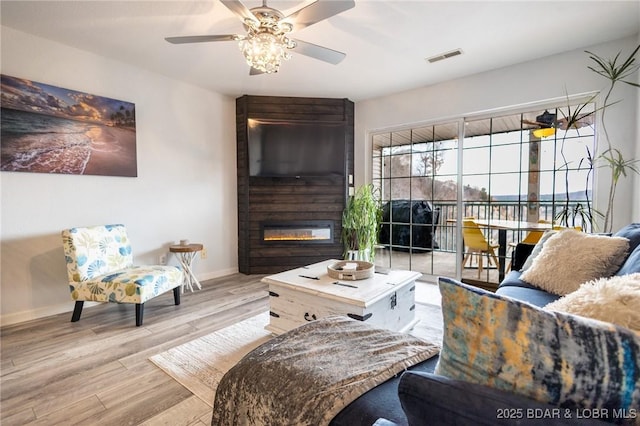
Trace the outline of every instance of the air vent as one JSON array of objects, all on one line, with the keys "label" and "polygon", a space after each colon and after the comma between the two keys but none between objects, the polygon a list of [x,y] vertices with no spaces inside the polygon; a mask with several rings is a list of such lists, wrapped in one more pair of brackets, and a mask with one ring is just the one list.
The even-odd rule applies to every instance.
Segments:
[{"label": "air vent", "polygon": [[429,63],[433,63],[436,62],[456,56],[462,54],[462,50],[461,49],[458,49],[427,58],[426,59]]}]

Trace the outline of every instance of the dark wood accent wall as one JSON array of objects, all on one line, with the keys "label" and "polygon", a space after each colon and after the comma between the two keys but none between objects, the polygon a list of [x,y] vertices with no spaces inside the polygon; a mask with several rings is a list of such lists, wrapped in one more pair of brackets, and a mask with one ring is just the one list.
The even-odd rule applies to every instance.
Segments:
[{"label": "dark wood accent wall", "polygon": [[[238,234],[238,252],[239,272],[247,274],[275,273],[331,258],[342,258],[342,248],[340,241],[342,212],[348,197],[348,179],[354,170],[354,103],[345,99],[251,96],[246,95],[236,99],[237,150]],[[249,176],[248,141],[247,119],[251,119],[272,119],[294,121],[313,121],[344,122],[346,126],[345,143],[345,177],[265,177]],[[333,242],[329,244],[262,244],[260,233],[260,224],[266,221],[288,221],[332,220],[334,224]]]}]

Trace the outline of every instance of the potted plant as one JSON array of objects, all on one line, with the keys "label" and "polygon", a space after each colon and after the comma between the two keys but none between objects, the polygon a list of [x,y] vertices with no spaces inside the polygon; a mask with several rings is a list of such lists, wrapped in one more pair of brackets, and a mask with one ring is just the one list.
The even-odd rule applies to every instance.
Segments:
[{"label": "potted plant", "polygon": [[375,255],[375,246],[378,241],[382,212],[379,201],[375,197],[373,184],[369,184],[360,187],[354,195],[350,196],[342,216],[342,230],[341,239],[344,249],[343,255],[345,259],[356,260],[363,260],[373,262]]},{"label": "potted plant", "polygon": [[627,80],[631,75],[638,71],[640,65],[635,63],[636,55],[640,49],[639,44],[632,53],[622,63],[618,63],[620,52],[612,59],[606,60],[591,52],[586,51],[590,58],[595,64],[594,66],[588,66],[588,69],[609,80],[609,87],[604,99],[603,106],[601,109],[601,117],[603,133],[607,144],[607,149],[597,158],[604,162],[606,167],[610,168],[611,179],[607,204],[607,209],[604,214],[604,232],[611,232],[612,226],[614,201],[616,192],[616,188],[620,178],[628,174],[633,173],[639,174],[640,170],[637,165],[640,160],[636,159],[625,159],[621,152],[613,146],[610,140],[606,125],[605,114],[608,107],[616,103],[609,104],[609,99],[617,82],[622,82],[636,87],[640,87],[640,85],[632,81]]},{"label": "potted plant", "polygon": [[554,220],[557,225],[568,227],[575,227],[580,225],[585,232],[591,232],[595,226],[596,215],[603,216],[594,209],[591,204],[589,190],[595,162],[592,154],[588,147],[586,147],[586,155],[579,162],[577,166],[577,170],[587,170],[584,194],[585,203],[579,202],[572,205],[570,197],[569,172],[570,168],[570,164],[565,154],[565,145],[567,141],[567,131],[570,129],[580,129],[583,125],[583,121],[593,116],[600,109],[589,110],[589,106],[594,102],[597,95],[593,95],[589,100],[572,108],[568,99],[566,114],[563,109],[559,110],[563,117],[558,123],[559,128],[565,130],[560,147],[560,157],[562,161],[558,170],[564,170],[565,196],[563,206],[561,210],[555,214]]},{"label": "potted plant", "polygon": [[[638,165],[639,159],[625,159],[621,152],[611,144],[606,125],[605,114],[607,109],[619,101],[610,103],[609,99],[617,82],[622,82],[636,87],[640,87],[637,83],[626,80],[629,76],[638,71],[640,65],[635,64],[635,57],[640,49],[640,44],[622,63],[618,63],[620,52],[612,59],[604,59],[591,52],[585,51],[596,65],[587,67],[588,69],[608,79],[609,85],[602,106],[593,110],[584,112],[587,106],[596,100],[597,94],[583,104],[579,105],[572,111],[569,105],[567,114],[560,110],[564,115],[561,128],[565,129],[578,128],[583,119],[600,112],[603,132],[607,145],[605,149],[598,157],[594,158],[588,148],[586,157],[581,160],[577,168],[582,170],[585,162],[588,173],[585,188],[586,204],[578,203],[574,206],[570,206],[568,174],[569,164],[564,154],[565,137],[563,137],[560,153],[562,160],[561,169],[565,169],[565,178],[566,198],[562,209],[553,217],[558,224],[569,227],[576,226],[578,217],[585,231],[593,230],[596,216],[602,217],[604,222],[602,231],[610,234],[612,226],[613,211],[616,188],[621,177],[625,177],[631,173],[640,173]],[[611,176],[606,212],[602,213],[592,208],[589,198],[588,187],[595,163],[605,164],[599,167],[609,167]]]}]

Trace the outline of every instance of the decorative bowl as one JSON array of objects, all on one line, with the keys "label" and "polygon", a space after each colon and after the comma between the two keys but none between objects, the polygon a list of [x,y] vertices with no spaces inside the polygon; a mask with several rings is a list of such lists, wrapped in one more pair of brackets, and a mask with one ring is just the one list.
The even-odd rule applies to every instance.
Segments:
[{"label": "decorative bowl", "polygon": [[355,260],[347,260],[343,261],[339,261],[331,265],[327,266],[327,272],[330,277],[342,280],[357,280],[366,279],[372,277],[375,271],[375,265],[371,262]]}]

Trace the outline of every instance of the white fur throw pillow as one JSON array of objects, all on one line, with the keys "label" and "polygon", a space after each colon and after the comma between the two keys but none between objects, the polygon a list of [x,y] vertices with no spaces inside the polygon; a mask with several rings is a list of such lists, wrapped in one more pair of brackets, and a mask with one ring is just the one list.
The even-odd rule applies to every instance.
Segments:
[{"label": "white fur throw pillow", "polygon": [[616,324],[640,333],[640,273],[598,279],[582,284],[578,290],[563,297],[545,306],[544,309],[578,315]]},{"label": "white fur throw pillow", "polygon": [[546,230],[543,234],[539,241],[535,245],[532,251],[521,268],[521,272],[528,270],[531,266],[534,260],[540,253],[546,242],[551,236],[555,235],[559,231],[553,230]]},{"label": "white fur throw pillow", "polygon": [[521,274],[520,279],[544,290],[559,295],[565,295],[577,290],[582,283],[604,277],[608,277],[614,274],[623,262],[629,246],[629,240],[622,237],[613,237],[589,234],[570,229],[566,229],[550,237],[545,243],[540,253],[533,261],[531,267]]}]

